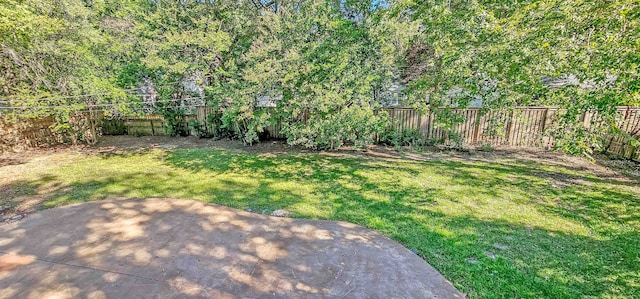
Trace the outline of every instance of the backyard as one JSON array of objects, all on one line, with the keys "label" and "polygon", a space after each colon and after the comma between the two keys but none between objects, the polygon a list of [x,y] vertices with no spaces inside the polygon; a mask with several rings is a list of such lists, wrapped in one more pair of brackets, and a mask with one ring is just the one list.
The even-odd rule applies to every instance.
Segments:
[{"label": "backyard", "polygon": [[140,138],[120,136],[106,138],[96,146],[81,148],[67,148],[3,155],[0,161],[0,204],[4,218],[28,214],[36,210],[109,198],[175,198],[203,201],[264,214],[280,209],[291,212],[291,217],[348,221],[373,229],[399,242],[422,257],[471,298],[517,298],[640,297],[640,186],[637,175],[621,173],[583,159],[548,152],[520,150],[471,153],[433,150],[424,152],[400,151],[383,147],[373,147],[365,151],[313,152],[270,142],[248,147],[234,142],[184,138]]}]

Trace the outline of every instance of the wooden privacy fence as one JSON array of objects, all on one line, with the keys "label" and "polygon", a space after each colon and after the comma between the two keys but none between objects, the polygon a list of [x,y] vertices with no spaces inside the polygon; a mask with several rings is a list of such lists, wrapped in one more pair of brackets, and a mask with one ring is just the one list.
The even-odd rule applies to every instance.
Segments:
[{"label": "wooden privacy fence", "polygon": [[[609,141],[604,150],[605,152],[628,159],[640,162],[640,146],[631,144],[630,140],[625,136],[614,136]],[[640,140],[640,108],[619,108],[618,113],[623,121],[618,125],[621,131],[629,135],[634,136],[636,140]]]},{"label": "wooden privacy fence", "polygon": [[61,126],[55,129],[60,123],[52,116],[36,118],[19,117],[15,118],[7,117],[0,117],[0,152],[7,151],[41,147],[46,147],[66,143],[76,143],[89,140],[94,141],[102,124],[103,113],[91,113],[82,111],[70,114],[64,126]]},{"label": "wooden privacy fence", "polygon": [[[529,107],[517,109],[514,113],[490,113],[480,117],[480,108],[458,109],[452,111],[465,117],[465,121],[455,127],[453,131],[461,137],[463,143],[471,145],[483,144],[523,146],[551,146],[553,141],[549,138],[542,136],[542,132],[548,127],[558,109],[554,108],[544,108]],[[398,130],[407,129],[419,130],[425,139],[437,141],[445,144],[451,142],[448,131],[436,125],[434,114],[423,115],[411,108],[383,108],[389,115],[393,127]],[[211,132],[211,126],[207,120],[216,113],[216,108],[204,106],[197,108],[196,120],[205,125],[206,132]],[[286,138],[282,133],[282,122],[275,120],[266,130],[271,138],[280,139]],[[490,127],[500,127],[500,125],[492,125],[492,123],[505,124],[504,128],[506,132],[494,134],[489,134]]]},{"label": "wooden privacy fence", "polygon": [[[489,144],[495,146],[503,145],[512,146],[539,147],[548,148],[553,146],[553,139],[545,133],[556,124],[559,109],[546,107],[521,107],[509,112],[489,112],[483,115],[480,108],[455,109],[451,112],[464,116],[464,121],[454,126],[450,132],[438,126],[433,113],[423,115],[411,108],[385,108],[395,129],[417,129],[425,139],[444,144],[449,144],[455,141],[452,135],[464,144],[473,145]],[[640,108],[626,107],[619,107],[617,112],[620,120],[619,127],[621,131],[626,133],[628,137],[620,136],[612,137],[606,145],[605,149],[607,153],[633,160],[640,161],[640,147],[632,145],[628,136],[635,136],[636,139],[640,139]],[[593,114],[581,115],[585,127],[592,126]]]},{"label": "wooden privacy fence", "polygon": [[[165,128],[167,123],[162,115],[152,114],[154,115],[149,115],[132,117],[128,117],[116,119],[105,119],[102,123],[102,130],[104,135],[123,135],[146,136],[163,136],[167,135]],[[188,124],[188,120],[196,119],[196,115],[186,115],[183,124],[185,131],[189,131]]]},{"label": "wooden privacy fence", "polygon": [[464,117],[464,121],[456,125],[450,131],[437,124],[435,113],[424,115],[411,108],[385,108],[389,115],[393,127],[398,130],[407,129],[418,130],[425,139],[447,144],[455,142],[458,137],[460,142],[470,145],[488,144],[495,145],[548,147],[552,145],[552,139],[547,137],[542,134],[550,125],[558,109],[550,108],[526,107],[528,108],[518,108],[511,112],[489,112],[483,115],[480,108],[455,109],[451,112]]},{"label": "wooden privacy fence", "polygon": [[37,147],[48,146],[62,143],[63,141],[60,135],[55,133],[51,128],[55,123],[55,119],[51,117],[35,119],[27,119],[15,121],[11,121],[4,118],[0,118],[0,152],[16,149],[36,148]]},{"label": "wooden privacy fence", "polygon": [[[482,113],[481,108],[453,109],[452,112],[464,117],[464,121],[454,126],[452,130],[447,130],[438,125],[434,114],[422,114],[411,108],[383,108],[389,115],[392,125],[396,130],[409,129],[418,130],[424,138],[441,144],[451,144],[455,142],[460,142],[467,145],[515,146],[548,148],[553,146],[553,139],[545,134],[554,124],[560,109],[547,107],[521,107],[508,112],[494,112]],[[129,135],[164,135],[164,119],[158,115],[152,115],[142,118],[127,118],[121,121]],[[633,146],[628,138],[620,137],[613,137],[607,145],[606,151],[617,156],[640,161],[640,148]],[[621,120],[620,129],[625,132],[638,138],[640,134],[640,108],[620,107],[618,113]],[[197,108],[196,114],[187,116],[201,124],[206,132],[211,133],[214,129],[209,121],[211,117],[218,113],[215,107],[202,106]],[[271,138],[281,139],[286,137],[282,134],[282,122],[275,120],[271,125],[265,128]],[[590,125],[592,116],[586,115],[582,117],[586,127]]]},{"label": "wooden privacy fence", "polygon": [[[455,109],[451,111],[464,117],[464,121],[458,124],[450,131],[438,126],[434,113],[422,114],[410,108],[383,108],[389,115],[392,125],[396,129],[411,129],[419,131],[424,138],[443,144],[458,142],[469,145],[480,145],[489,144],[494,146],[505,145],[512,146],[543,147],[547,148],[553,146],[553,139],[545,134],[555,123],[559,110],[555,108],[541,107],[521,107],[509,112],[490,112],[483,114],[480,108]],[[12,124],[0,118],[0,151],[16,146],[29,147],[43,146],[60,143],[64,141],[60,135],[53,132],[51,128],[55,121],[50,118],[25,120]],[[605,152],[629,159],[640,161],[640,147],[631,144],[629,135],[640,138],[640,108],[622,107],[617,109],[620,122],[619,127],[627,136],[613,136],[605,146]],[[100,123],[103,135],[166,135],[166,122],[161,115],[148,115],[143,117],[132,117],[111,120],[103,119]],[[194,120],[202,125],[206,132],[213,133],[213,128],[209,119],[218,112],[216,108],[199,106],[195,115],[187,115],[183,124],[186,131],[194,135],[198,133],[188,130],[188,122]],[[273,124],[265,128],[271,138],[281,139],[286,137],[282,134],[282,122],[274,119]],[[586,114],[583,118],[585,126],[591,126],[592,116]]]}]

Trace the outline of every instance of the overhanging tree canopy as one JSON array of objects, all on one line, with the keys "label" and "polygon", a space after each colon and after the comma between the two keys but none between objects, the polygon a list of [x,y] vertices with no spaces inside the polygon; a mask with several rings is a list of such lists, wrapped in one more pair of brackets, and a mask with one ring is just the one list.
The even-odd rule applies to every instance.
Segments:
[{"label": "overhanging tree canopy", "polygon": [[[246,143],[255,141],[260,130],[274,117],[283,118],[289,142],[315,147],[334,147],[343,142],[369,143],[366,137],[384,126],[384,116],[374,113],[380,103],[373,94],[401,81],[408,86],[408,105],[437,112],[444,125],[455,123],[457,118],[446,109],[480,101],[486,110],[507,110],[516,106],[543,105],[563,107],[562,130],[551,131],[565,150],[584,153],[597,146],[616,124],[614,107],[640,104],[638,66],[640,62],[640,4],[636,1],[481,1],[475,0],[325,1],[167,1],[131,0],[125,1],[33,0],[8,0],[0,3],[0,82],[3,106],[35,108],[12,110],[33,115],[54,114],[64,123],[72,111],[93,106],[129,114],[141,107],[153,108],[171,118],[181,118],[185,105],[193,105],[196,98],[220,108],[221,125],[236,132]],[[597,113],[605,125],[586,128],[577,121],[584,112]],[[276,109],[269,112],[259,109],[258,98],[277,99]],[[45,108],[52,106],[72,107],[53,109]]]}]

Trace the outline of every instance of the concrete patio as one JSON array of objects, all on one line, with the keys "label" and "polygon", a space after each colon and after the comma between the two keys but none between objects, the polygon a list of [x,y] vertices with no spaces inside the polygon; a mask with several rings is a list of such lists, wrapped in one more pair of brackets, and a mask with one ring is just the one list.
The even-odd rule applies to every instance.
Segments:
[{"label": "concrete patio", "polygon": [[111,298],[202,297],[225,298],[465,298],[446,279],[419,257],[399,244],[371,230],[349,223],[272,217],[194,201],[167,199],[111,199],[46,210],[33,214],[22,220],[0,225],[0,298],[39,298],[54,297]]}]

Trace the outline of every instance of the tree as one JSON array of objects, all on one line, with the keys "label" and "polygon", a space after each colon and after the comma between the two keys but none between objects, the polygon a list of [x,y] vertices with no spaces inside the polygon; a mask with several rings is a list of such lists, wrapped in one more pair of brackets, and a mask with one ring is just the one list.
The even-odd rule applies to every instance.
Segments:
[{"label": "tree", "polygon": [[[550,129],[558,147],[568,152],[588,154],[603,143],[604,137],[616,132],[616,105],[639,105],[640,7],[636,0],[582,1],[397,0],[391,1],[297,0],[200,1],[146,0],[105,1],[59,0],[7,0],[0,3],[0,104],[23,116],[56,115],[61,130],[69,130],[72,116],[88,112],[130,114],[143,109],[163,114],[173,125],[166,129],[177,134],[190,107],[205,103],[217,107],[219,127],[249,143],[255,142],[265,127],[278,118],[290,143],[319,148],[335,148],[344,143],[365,144],[384,126],[384,116],[377,113],[380,103],[377,95],[399,80],[409,86],[407,104],[421,110],[435,112],[440,126],[451,127],[462,119],[452,109],[481,101],[485,111],[508,111],[517,106],[541,105],[562,107],[558,126]],[[264,109],[264,101],[277,103],[275,109]],[[585,115],[597,115],[585,126]]]},{"label": "tree", "polygon": [[[408,58],[411,82],[412,103],[419,108],[464,107],[480,97],[486,110],[501,110],[533,105],[556,106],[563,109],[558,130],[550,132],[556,137],[558,147],[570,152],[587,154],[602,144],[604,132],[611,132],[616,126],[615,107],[622,105],[639,105],[640,79],[637,66],[640,61],[639,26],[640,7],[636,1],[515,1],[426,0],[413,2],[404,2],[395,7],[397,12],[410,11],[414,19],[420,20],[424,29],[420,37],[414,41],[414,48],[423,49],[417,62],[410,52]],[[597,113],[597,122],[605,125],[584,127],[579,116],[586,113]]]},{"label": "tree", "polygon": [[291,6],[281,5],[277,12],[263,11],[258,21],[257,35],[248,50],[240,59],[241,74],[228,110],[240,119],[247,120],[248,129],[259,131],[270,117],[264,117],[265,112],[256,108],[256,97],[266,96],[276,100],[276,109],[271,114],[282,122],[289,142],[315,148],[338,148],[345,142],[360,145],[370,143],[375,133],[379,133],[384,126],[385,116],[374,112],[380,105],[373,96],[375,89],[389,84],[393,74],[397,72],[395,65],[398,55],[408,41],[407,35],[416,31],[417,26],[399,26],[380,11],[371,12],[368,7],[354,19],[351,14],[345,15],[344,3],[328,1],[300,1]]}]

